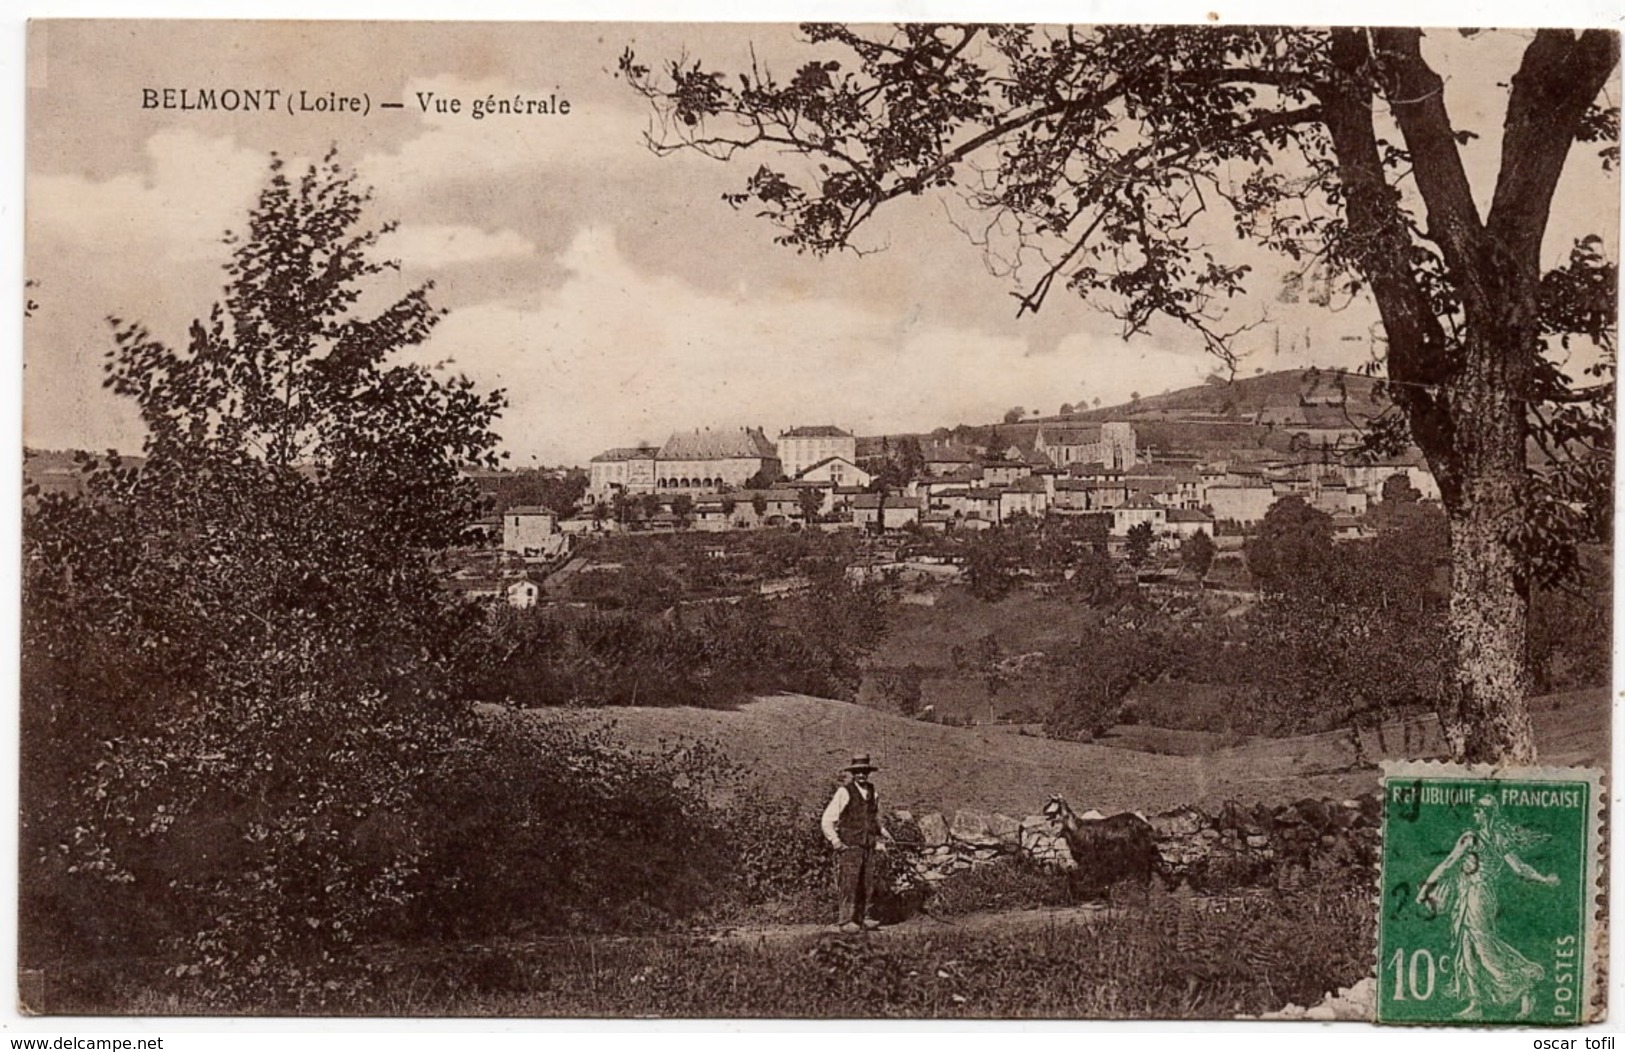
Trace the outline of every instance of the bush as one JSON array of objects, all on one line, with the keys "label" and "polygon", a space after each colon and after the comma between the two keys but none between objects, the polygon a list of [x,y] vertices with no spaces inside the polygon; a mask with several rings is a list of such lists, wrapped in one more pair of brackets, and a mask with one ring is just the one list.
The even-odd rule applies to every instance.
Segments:
[{"label": "bush", "polygon": [[655,754],[626,752],[611,744],[607,730],[589,731],[519,715],[491,716],[477,740],[454,752],[432,775],[416,819],[423,832],[424,854],[410,907],[397,912],[394,935],[405,938],[475,938],[526,931],[643,931],[669,929],[714,905],[724,895],[733,866],[724,824],[710,801],[733,786],[736,772],[714,750],[704,745],[672,746]]},{"label": "bush", "polygon": [[934,885],[934,892],[928,902],[928,911],[935,915],[950,917],[980,912],[1067,906],[1073,899],[1066,873],[1047,868],[1025,855],[1015,855],[959,871]]}]

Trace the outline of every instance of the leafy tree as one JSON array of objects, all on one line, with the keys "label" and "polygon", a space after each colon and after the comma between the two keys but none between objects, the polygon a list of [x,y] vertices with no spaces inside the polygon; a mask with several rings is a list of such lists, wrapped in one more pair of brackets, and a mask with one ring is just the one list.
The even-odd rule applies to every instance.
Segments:
[{"label": "leafy tree", "polygon": [[1311,593],[1323,590],[1333,574],[1332,517],[1308,505],[1300,496],[1286,496],[1275,502],[1266,513],[1254,536],[1248,539],[1245,552],[1249,571],[1257,587],[1264,593]]},{"label": "leafy tree", "polygon": [[297,983],[316,983],[322,961],[414,896],[423,847],[407,831],[429,769],[474,728],[451,692],[451,668],[473,616],[442,589],[430,555],[454,544],[482,503],[464,468],[495,468],[493,423],[505,401],[462,378],[391,360],[427,337],[440,317],[422,285],[367,316],[357,310],[364,293],[385,291],[394,263],[372,258],[379,233],[361,224],[370,195],[332,155],[295,176],[276,158],[243,233],[230,235],[225,298],[174,347],[138,324],[115,320],[107,384],[135,404],[146,430],[141,467],[86,460],[83,498],[42,496],[24,521],[23,744],[26,865],[40,868],[29,952],[70,952],[126,923],[125,952],[159,954],[228,997],[270,975],[252,960],[306,961]]},{"label": "leafy tree", "polygon": [[1420,500],[1421,494],[1411,485],[1408,474],[1398,472],[1385,479],[1380,492],[1380,502],[1385,504],[1392,503],[1413,503]]},{"label": "leafy tree", "polygon": [[514,506],[541,506],[561,518],[569,517],[581,502],[589,485],[589,478],[585,472],[572,470],[559,475],[549,471],[531,468],[497,473],[477,480],[482,488],[489,494],[498,513]]},{"label": "leafy tree", "polygon": [[725,520],[731,522],[733,514],[737,509],[738,503],[736,499],[730,496],[723,496],[720,502],[720,508]]},{"label": "leafy tree", "polygon": [[893,441],[888,437],[883,437],[883,450],[879,463],[873,465],[874,473],[884,485],[893,490],[902,489],[910,481],[922,475],[924,471],[925,457],[918,439],[910,434]]},{"label": "leafy tree", "polygon": [[1059,408],[1059,415],[1064,417],[1072,415],[1074,411],[1074,406],[1070,403],[1063,403]]},{"label": "leafy tree", "polygon": [[928,670],[916,663],[903,666],[884,668],[876,671],[876,681],[883,698],[901,715],[913,717],[921,711],[924,681]]},{"label": "leafy tree", "polygon": [[1211,569],[1216,553],[1216,548],[1213,541],[1206,532],[1197,532],[1186,538],[1181,547],[1181,563],[1187,569],[1200,581],[1204,580]]},{"label": "leafy tree", "polygon": [[1003,416],[1003,423],[1007,424],[1013,424],[1020,423],[1026,414],[1024,408],[1019,406],[1008,409]]},{"label": "leafy tree", "polygon": [[765,517],[768,506],[768,501],[764,494],[757,492],[751,496],[750,504],[756,516],[759,521]]},{"label": "leafy tree", "polygon": [[1085,627],[1079,640],[1059,657],[1065,689],[1045,718],[1046,731],[1058,737],[1090,739],[1102,736],[1116,723],[1127,695],[1136,685],[1153,681],[1169,669],[1171,653],[1164,636],[1157,632],[1147,633],[1117,624],[1092,624]]},{"label": "leafy tree", "polygon": [[[1310,516],[1293,516],[1294,532],[1274,548],[1280,560],[1250,624],[1254,632],[1245,690],[1269,692],[1282,708],[1285,731],[1321,729],[1328,726],[1379,727],[1383,719],[1415,706],[1434,706],[1446,687],[1446,639],[1443,626],[1449,584],[1443,570],[1449,558],[1445,516],[1435,506],[1411,505],[1411,513],[1374,539],[1321,548],[1319,523]],[[1292,553],[1306,553],[1313,567],[1301,573]]]},{"label": "leafy tree", "polygon": [[672,499],[671,504],[672,513],[676,516],[680,526],[687,527],[695,505],[692,496],[686,494],[679,494]]},{"label": "leafy tree", "polygon": [[995,602],[1009,595],[1015,589],[1017,568],[1021,565],[1023,546],[1016,530],[1001,527],[992,527],[972,534],[965,548],[964,564],[967,586],[973,596],[987,602]]},{"label": "leafy tree", "polygon": [[[1384,327],[1385,390],[1400,413],[1386,437],[1414,439],[1438,480],[1451,525],[1453,691],[1441,714],[1455,756],[1472,760],[1528,762],[1535,755],[1526,706],[1528,599],[1532,583],[1573,575],[1576,542],[1598,536],[1610,503],[1615,268],[1592,238],[1579,244],[1565,267],[1542,276],[1540,251],[1561,172],[1575,143],[1602,143],[1603,164],[1617,164],[1618,112],[1602,91],[1617,63],[1618,37],[1607,30],[1542,30],[1528,35],[1518,71],[1506,80],[1500,172],[1482,213],[1460,153],[1474,133],[1455,125],[1419,28],[902,26],[877,32],[823,24],[803,27],[811,41],[841,51],[844,60],[814,59],[784,82],[760,65],[734,77],[685,59],[654,72],[626,51],[619,70],[654,106],[663,130],[656,149],[693,148],[721,158],[758,147],[814,162],[797,173],[762,165],[728,201],[753,207],[782,226],[786,246],[822,253],[858,246],[855,235],[886,202],[955,186],[990,219],[976,229],[1012,231],[1018,245],[988,244],[999,259],[1027,250],[1040,269],[1019,295],[1021,310],[1038,310],[1057,282],[1115,314],[1129,334],[1147,332],[1160,317],[1190,327],[1233,368],[1232,336],[1212,320],[1217,305],[1246,290],[1250,267],[1203,236],[1230,233],[1277,252],[1333,295],[1370,295]],[[1585,385],[1564,373],[1548,350],[1574,335],[1595,341],[1609,358]],[[1531,438],[1555,457],[1533,467],[1526,452]],[[1200,213],[1223,208],[1232,222],[1205,225]]]},{"label": "leafy tree", "polygon": [[1130,563],[1136,570],[1143,567],[1149,559],[1155,539],[1153,530],[1149,522],[1140,522],[1133,525],[1128,531],[1126,537],[1127,556]]},{"label": "leafy tree", "polygon": [[821,490],[805,487],[798,492],[798,499],[802,520],[808,524],[816,522],[825,496]]}]

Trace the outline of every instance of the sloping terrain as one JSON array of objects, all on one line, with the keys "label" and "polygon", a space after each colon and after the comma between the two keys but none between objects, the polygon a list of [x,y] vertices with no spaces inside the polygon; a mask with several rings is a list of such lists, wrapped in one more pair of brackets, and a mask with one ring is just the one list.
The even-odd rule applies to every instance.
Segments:
[{"label": "sloping terrain", "polygon": [[[752,773],[764,792],[812,807],[821,805],[832,787],[834,773],[856,751],[869,751],[883,770],[875,777],[888,807],[949,812],[962,807],[1024,815],[1038,811],[1051,793],[1062,792],[1079,809],[1155,811],[1186,804],[1214,807],[1227,800],[1281,802],[1307,796],[1344,798],[1376,787],[1378,773],[1370,768],[1352,769],[1353,751],[1346,733],[1256,740],[1200,755],[1165,755],[1102,745],[1059,741],[984,728],[958,729],[907,719],[849,703],[796,695],[777,695],[731,710],[639,708],[535,712],[536,719],[562,718],[612,723],[615,738],[638,749],[681,740],[709,740]],[[1543,763],[1607,763],[1610,714],[1606,689],[1536,699],[1533,708]],[[1443,744],[1431,720],[1412,726],[1410,755],[1439,755]],[[1396,723],[1384,735],[1388,756],[1405,754],[1403,734]],[[1367,735],[1368,756],[1378,754],[1375,737]]]}]

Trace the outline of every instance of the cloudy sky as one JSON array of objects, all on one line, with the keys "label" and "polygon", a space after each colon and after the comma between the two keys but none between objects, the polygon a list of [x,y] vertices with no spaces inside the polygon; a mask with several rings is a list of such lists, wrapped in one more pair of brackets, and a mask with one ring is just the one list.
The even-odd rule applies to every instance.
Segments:
[{"label": "cloudy sky", "polygon": [[[173,342],[220,296],[225,230],[241,226],[273,153],[308,161],[334,145],[376,191],[374,219],[401,221],[386,250],[404,264],[397,292],[432,278],[435,302],[451,312],[414,359],[442,363],[510,396],[501,431],[515,462],[580,463],[608,446],[663,440],[674,428],[835,423],[865,434],[992,420],[1015,404],[1052,413],[1062,402],[1115,401],[1199,382],[1215,365],[1193,338],[1170,330],[1123,343],[1113,321],[1058,293],[1037,317],[1016,318],[1009,280],[995,277],[951,221],[964,208],[953,196],[902,202],[865,234],[876,253],[815,260],[772,245],[774,228],[721,202],[758,163],[723,165],[691,154],[657,158],[641,144],[649,114],[612,71],[625,46],[652,60],[685,53],[726,69],[758,59],[787,72],[810,53],[790,26],[554,24],[34,22],[30,33],[27,78],[26,269],[39,307],[25,324],[24,434],[29,446],[139,449],[140,429],[129,407],[100,388],[111,316],[140,320]],[[1280,301],[1278,272],[1260,256],[1255,295],[1233,305],[1232,323],[1263,321],[1244,341],[1243,373],[1305,364],[1356,366],[1368,356],[1372,315],[1362,303],[1336,314]],[[1458,125],[1481,133],[1468,151],[1478,193],[1487,200],[1499,144],[1493,113],[1525,34],[1431,37]],[[178,112],[142,109],[142,89],[208,86],[371,96],[372,114]],[[1615,238],[1618,187],[1577,154],[1561,192],[1571,204],[1555,218],[1547,253],[1592,230]],[[429,91],[439,98],[567,97],[569,116],[472,118],[421,112],[414,100]]]}]

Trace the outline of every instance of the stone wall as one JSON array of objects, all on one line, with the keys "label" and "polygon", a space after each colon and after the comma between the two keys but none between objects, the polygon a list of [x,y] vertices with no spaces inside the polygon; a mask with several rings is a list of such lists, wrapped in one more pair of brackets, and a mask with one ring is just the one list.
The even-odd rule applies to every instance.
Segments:
[{"label": "stone wall", "polygon": [[[1182,882],[1198,890],[1290,880],[1318,858],[1333,858],[1358,866],[1374,862],[1380,841],[1380,801],[1374,793],[1348,800],[1304,799],[1289,804],[1245,806],[1229,802],[1213,814],[1190,806],[1144,816],[1153,829],[1161,862],[1159,869],[1171,887]],[[1076,864],[1058,826],[1036,813],[1018,819],[1004,814],[962,810],[949,815],[895,812],[892,825],[900,845],[899,858],[913,878],[928,885],[998,859],[1022,855],[1059,870],[1071,870]],[[1105,816],[1089,810],[1078,815],[1084,822]]]}]

